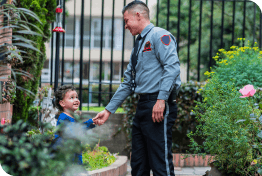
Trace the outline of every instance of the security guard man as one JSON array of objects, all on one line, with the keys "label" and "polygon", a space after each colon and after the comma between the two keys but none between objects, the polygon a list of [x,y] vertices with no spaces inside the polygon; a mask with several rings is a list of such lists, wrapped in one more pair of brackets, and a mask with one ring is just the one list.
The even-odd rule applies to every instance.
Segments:
[{"label": "security guard man", "polygon": [[139,95],[139,100],[136,111],[136,114],[133,120],[132,141],[131,172],[133,176],[149,176],[152,169],[154,176],[174,176],[174,168],[172,160],[172,127],[177,116],[177,108],[175,98],[179,90],[181,84],[180,75],[180,65],[176,49],[176,41],[173,35],[169,32],[150,23],[149,14],[149,10],[145,3],[138,1],[133,1],[124,7],[122,11],[125,23],[125,28],[129,30],[133,36],[139,34],[136,40],[135,47],[132,52],[131,58],[124,75],[124,82],[121,84],[104,111],[98,113],[94,120],[96,124],[101,125],[105,123],[111,113],[114,113],[119,106],[120,106],[127,96],[134,92]]}]

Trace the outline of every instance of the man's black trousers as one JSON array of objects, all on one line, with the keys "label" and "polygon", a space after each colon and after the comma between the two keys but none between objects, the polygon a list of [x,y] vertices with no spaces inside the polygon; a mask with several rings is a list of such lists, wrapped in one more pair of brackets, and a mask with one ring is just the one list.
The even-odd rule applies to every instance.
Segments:
[{"label": "man's black trousers", "polygon": [[152,170],[154,176],[174,176],[174,168],[172,160],[173,158],[171,149],[172,145],[172,128],[174,124],[175,120],[177,116],[177,108],[176,104],[170,101],[165,103],[164,120],[161,122],[153,122],[152,117],[152,111],[155,104],[157,100],[157,94],[148,94],[140,96],[140,97],[136,111],[136,114],[133,120],[132,137],[132,153],[131,160],[132,176],[150,176],[150,170]]}]

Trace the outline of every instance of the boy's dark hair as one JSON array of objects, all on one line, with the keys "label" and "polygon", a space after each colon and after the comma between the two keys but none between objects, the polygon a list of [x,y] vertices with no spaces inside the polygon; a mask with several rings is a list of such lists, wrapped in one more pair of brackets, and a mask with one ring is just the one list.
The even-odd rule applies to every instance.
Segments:
[{"label": "boy's dark hair", "polygon": [[138,7],[140,11],[144,11],[146,12],[144,16],[146,19],[149,19],[149,9],[145,3],[141,1],[132,1],[123,8],[122,13],[123,14],[127,11],[131,10],[137,7]]},{"label": "boy's dark hair", "polygon": [[63,99],[64,98],[66,93],[71,90],[71,91],[75,91],[75,87],[72,85],[63,85],[61,86],[56,90],[55,95],[55,105],[59,110],[60,112],[64,110],[63,109],[59,103],[61,99],[62,101]]}]

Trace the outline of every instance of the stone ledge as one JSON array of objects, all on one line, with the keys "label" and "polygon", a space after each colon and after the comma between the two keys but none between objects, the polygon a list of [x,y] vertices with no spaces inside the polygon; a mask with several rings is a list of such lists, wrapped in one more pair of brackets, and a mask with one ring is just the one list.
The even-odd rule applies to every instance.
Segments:
[{"label": "stone ledge", "polygon": [[120,176],[125,176],[127,173],[127,160],[128,160],[127,156],[117,156],[117,158],[115,162],[111,165],[107,167],[101,169],[90,171],[88,172],[88,176]]}]

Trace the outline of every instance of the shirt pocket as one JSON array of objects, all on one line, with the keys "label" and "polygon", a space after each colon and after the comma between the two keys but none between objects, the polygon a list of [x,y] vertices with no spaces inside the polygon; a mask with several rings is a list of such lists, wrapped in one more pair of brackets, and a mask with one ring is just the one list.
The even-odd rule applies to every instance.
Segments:
[{"label": "shirt pocket", "polygon": [[142,52],[141,56],[143,57],[141,57],[142,61],[142,66],[143,70],[149,70],[160,66],[160,64],[157,58],[156,57],[155,53],[152,51],[144,51],[146,52]]}]

